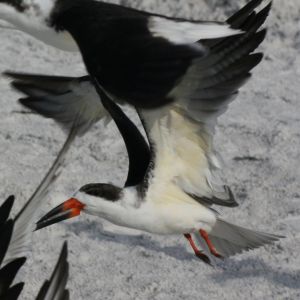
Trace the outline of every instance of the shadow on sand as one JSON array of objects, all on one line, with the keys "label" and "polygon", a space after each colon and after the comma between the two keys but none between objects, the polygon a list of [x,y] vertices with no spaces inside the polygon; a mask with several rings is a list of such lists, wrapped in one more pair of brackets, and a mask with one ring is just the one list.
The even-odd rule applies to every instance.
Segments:
[{"label": "shadow on sand", "polygon": [[265,263],[263,259],[258,257],[256,258],[246,258],[238,261],[232,258],[221,263],[221,272],[210,274],[211,278],[216,282],[222,285],[226,284],[228,281],[236,279],[236,278],[245,279],[253,277],[259,277],[263,280],[267,280],[271,283],[282,286],[300,290],[300,270],[286,270],[282,267],[275,268],[270,266]]},{"label": "shadow on sand", "polygon": [[[231,280],[255,277],[260,277],[264,280],[267,280],[271,283],[282,286],[300,290],[300,270],[290,271],[280,267],[274,268],[268,265],[259,257],[247,258],[240,260],[235,260],[234,258],[230,258],[222,262],[216,262],[215,267],[218,271],[210,273],[211,279],[222,286]],[[158,253],[163,253],[181,261],[186,261],[199,260],[190,252],[188,252],[186,247],[180,245],[170,246],[161,246],[159,242],[152,239],[150,235],[143,234],[137,235],[133,235],[114,233],[103,230],[102,224],[96,221],[84,222],[77,221],[79,222],[66,224],[67,229],[78,235],[82,233],[87,234],[90,239],[102,241],[107,241],[130,246],[131,247],[135,246],[144,248],[146,250],[154,251]],[[148,256],[146,252],[144,256]]]}]

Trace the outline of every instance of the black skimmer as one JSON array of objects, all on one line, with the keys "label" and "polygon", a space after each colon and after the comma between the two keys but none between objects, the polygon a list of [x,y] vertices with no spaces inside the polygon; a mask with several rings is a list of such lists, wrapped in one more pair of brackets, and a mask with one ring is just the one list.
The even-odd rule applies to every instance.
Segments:
[{"label": "black skimmer", "polygon": [[[110,117],[99,100],[95,90],[92,77],[86,76],[78,78],[70,77],[39,75],[10,72],[5,74],[14,79],[12,86],[28,96],[19,100],[25,106],[44,116],[55,120],[65,129],[69,129],[78,111],[81,110],[79,124],[78,134],[84,134],[93,124],[99,120],[105,120],[110,121]],[[44,21],[42,29],[49,23],[43,19],[39,18],[35,19],[34,24],[31,24],[32,20],[28,19],[28,15],[37,13],[35,9],[30,9],[30,4],[26,5],[21,1],[19,5],[23,5],[24,9],[17,9],[17,5],[5,3],[0,5],[3,5],[3,11],[8,11],[11,13],[6,14],[6,20],[10,15],[10,20],[20,30],[30,33],[33,28],[40,28],[34,26],[38,22]],[[256,16],[255,10],[262,2],[262,0],[253,0],[226,21],[227,27],[239,29],[246,16],[256,17],[258,28],[264,21],[267,16],[269,8],[267,7]],[[46,41],[49,45],[56,46],[60,45],[60,36],[58,32],[58,39],[54,44],[52,38]],[[109,8],[118,10],[121,9],[114,5]],[[42,36],[33,33],[31,34],[38,38]],[[22,22],[16,20],[20,19],[28,20]],[[47,35],[42,35],[44,41]],[[149,17],[152,15],[144,13]],[[204,42],[208,45],[208,40]],[[36,4],[38,8],[40,4]],[[132,11],[129,8],[128,12]]]},{"label": "black skimmer", "polygon": [[[250,72],[262,59],[262,53],[253,53],[265,38],[266,30],[258,30],[264,22],[270,10],[270,4],[257,14],[251,9],[244,9],[229,20],[231,27],[240,29],[245,33],[238,35],[201,41],[203,57],[198,57],[188,69],[178,61],[176,56],[168,46],[170,58],[164,65],[165,53],[160,47],[164,56],[154,50],[154,56],[148,53],[139,57],[139,62],[148,66],[154,72],[149,74],[146,67],[145,73],[139,73],[140,78],[150,79],[151,85],[138,85],[142,82],[137,80],[137,93],[133,95],[127,87],[131,84],[126,80],[121,98],[136,106],[145,127],[150,144],[151,156],[149,167],[138,185],[121,188],[110,184],[95,183],[82,186],[74,196],[45,215],[37,224],[37,230],[68,218],[77,216],[82,212],[104,218],[117,225],[159,234],[184,234],[197,256],[206,263],[210,263],[210,257],[226,257],[276,241],[279,236],[246,229],[223,220],[211,206],[216,205],[233,207],[237,205],[229,188],[221,182],[218,173],[220,166],[213,145],[213,136],[218,116],[225,112],[230,102],[237,96],[239,88],[245,84],[251,76]],[[68,28],[78,42],[91,74],[100,97],[104,98],[107,93],[115,99],[119,96],[110,92],[114,90],[114,85],[105,86],[106,79],[93,72],[102,65],[92,52],[90,58],[84,56],[88,51],[100,50],[95,44],[93,49],[81,43],[84,31],[87,37],[93,40],[90,34],[90,28],[85,20],[80,22],[81,28],[73,23],[71,11],[79,17],[83,11],[87,14],[90,8],[78,0],[78,7],[71,4],[67,8],[64,0],[54,19],[64,28]],[[172,92],[172,99],[164,98],[166,80],[170,83],[180,73],[169,74],[160,68],[171,67],[175,57],[176,62],[173,71],[180,65],[185,74]],[[152,75],[161,70],[163,77],[157,76],[162,84],[156,95],[149,92],[150,97],[157,97],[158,102],[150,103],[142,90],[152,91],[154,80]],[[199,250],[191,234],[196,236],[201,244],[205,243],[209,252],[205,253],[205,249]],[[143,60],[144,58],[157,59],[161,66]],[[183,46],[181,53],[188,53],[188,59],[191,63],[190,52]],[[95,57],[94,68],[89,65],[91,57]],[[151,48],[153,40],[153,34],[150,41],[145,37]],[[93,10],[97,11],[97,6],[92,5]],[[141,46],[140,51],[148,51]],[[134,67],[135,72],[140,71]]]},{"label": "black skimmer", "polygon": [[[23,249],[19,249],[19,252],[13,252],[14,259],[12,256],[10,244],[12,243],[16,245],[16,235],[14,229],[16,219],[14,220],[10,219],[10,212],[14,202],[14,196],[10,196],[0,207],[0,237],[1,241],[0,248],[0,298],[3,300],[17,300],[22,291],[24,286],[24,282],[22,282],[12,285],[19,270],[24,264],[26,260]],[[36,299],[39,300],[47,299],[51,300],[58,299],[65,300],[69,299],[69,291],[64,287],[66,287],[69,271],[69,266],[67,260],[67,243],[65,242],[61,251],[60,257],[52,274],[50,280],[46,280],[40,290]],[[23,231],[24,236],[19,235],[17,238],[21,240],[25,237],[28,238],[28,235]],[[10,261],[8,263],[3,259],[8,255],[10,255]],[[22,240],[20,244],[24,244]]]},{"label": "black skimmer", "polygon": [[90,74],[97,79],[106,92],[116,98],[144,107],[160,106],[170,102],[176,98],[174,94],[176,88],[191,67],[204,55],[206,50],[201,43],[195,43],[201,39],[220,38],[239,34],[241,30],[233,29],[228,23],[192,21],[171,18],[123,7],[118,5],[91,0],[78,0],[74,1],[66,0],[28,0],[14,2],[6,1],[0,5],[0,17],[43,41],[65,49],[74,49],[74,39],[82,54],[84,61]]},{"label": "black skimmer", "polygon": [[[15,80],[11,84],[18,90],[26,94],[29,97],[20,99],[20,102],[25,106],[44,116],[55,120],[65,129],[70,127],[78,110],[81,109],[81,120],[78,122],[82,125],[78,133],[79,135],[85,133],[90,127],[94,123],[102,119],[109,121],[110,119],[99,99],[93,85],[93,81],[92,77],[86,76],[78,78],[70,77],[40,75],[11,72],[4,73]],[[49,38],[47,34],[36,34],[39,29],[43,31],[49,24],[48,20],[45,15],[45,9],[38,9],[40,5],[45,5],[36,1],[34,10],[31,6],[35,2],[26,3],[26,1],[20,1],[16,4],[7,1],[0,5],[3,18],[14,24],[19,30],[29,33],[39,39],[53,46],[60,48],[67,49],[67,45],[63,47],[58,47],[61,43],[61,37],[60,32],[50,37],[56,36],[57,40]],[[227,27],[233,27],[237,28],[244,16],[251,13],[253,18],[255,8],[261,4],[263,0],[253,0],[226,21]],[[261,23],[263,23],[267,15],[267,8],[258,14],[260,14]],[[111,9],[119,9],[117,6],[113,5]],[[41,21],[42,25],[36,26]],[[145,14],[150,18],[151,14]],[[79,50],[77,47],[71,50]],[[70,40],[66,39],[66,44]],[[235,24],[232,23],[235,19]]]}]

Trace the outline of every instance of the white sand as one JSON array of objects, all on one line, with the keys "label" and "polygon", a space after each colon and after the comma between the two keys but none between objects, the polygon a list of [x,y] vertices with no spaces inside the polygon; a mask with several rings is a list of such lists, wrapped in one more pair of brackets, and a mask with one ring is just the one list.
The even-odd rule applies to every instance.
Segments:
[{"label": "white sand", "polygon": [[[269,34],[262,47],[266,55],[264,60],[256,69],[252,80],[242,91],[227,113],[220,120],[216,140],[217,147],[223,155],[226,166],[224,170],[229,184],[233,189],[240,204],[239,208],[222,210],[225,218],[238,224],[287,236],[277,244],[229,259],[214,268],[210,268],[196,259],[182,236],[166,237],[121,230],[96,218],[84,216],[34,233],[32,254],[19,277],[26,280],[26,286],[21,299],[33,299],[43,281],[50,273],[57,258],[64,239],[69,240],[70,281],[71,299],[97,300],[102,299],[192,299],[300,299],[300,215],[300,85],[300,4],[299,0],[275,0],[273,10],[268,22]],[[16,210],[21,207],[31,194],[54,159],[65,138],[57,125],[36,115],[19,113],[21,109],[17,102],[18,95],[9,88],[7,79],[0,77],[1,106],[0,115],[0,164],[1,200],[13,192],[17,197]],[[111,182],[122,185],[126,175],[127,161],[124,146],[112,124],[106,130],[99,124],[88,134],[77,141],[68,157],[68,163],[50,198],[45,200],[45,212],[68,197],[83,184],[90,182]],[[46,46],[21,33],[1,30],[0,35],[0,71],[8,70],[70,75],[85,73],[79,56],[64,53]],[[224,14],[229,14],[246,1],[207,0],[129,1],[121,1],[161,13],[187,17],[224,20]]]}]

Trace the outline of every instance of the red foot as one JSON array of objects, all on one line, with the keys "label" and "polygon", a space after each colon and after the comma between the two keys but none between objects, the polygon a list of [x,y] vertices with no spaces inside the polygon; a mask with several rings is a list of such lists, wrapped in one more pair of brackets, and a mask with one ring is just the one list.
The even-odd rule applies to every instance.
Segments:
[{"label": "red foot", "polygon": [[189,242],[192,248],[193,249],[196,256],[203,261],[208,264],[211,265],[209,257],[199,250],[195,244],[193,240],[191,235],[189,234],[184,234],[185,237]]},{"label": "red foot", "polygon": [[223,258],[223,256],[218,253],[210,240],[207,232],[206,231],[201,229],[199,232],[202,237],[205,241],[207,245],[208,246],[211,253],[213,255],[218,258]]}]

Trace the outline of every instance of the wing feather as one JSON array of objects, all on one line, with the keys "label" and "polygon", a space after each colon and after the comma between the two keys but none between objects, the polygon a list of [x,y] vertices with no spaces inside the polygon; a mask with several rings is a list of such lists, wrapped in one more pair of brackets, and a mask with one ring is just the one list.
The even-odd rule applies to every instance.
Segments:
[{"label": "wing feather", "polygon": [[2,268],[2,263],[5,256],[9,247],[13,231],[14,224],[13,220],[9,219],[10,212],[14,202],[14,196],[9,196],[6,200],[0,207],[0,253],[0,299],[9,299],[13,300],[17,299],[23,288],[24,283],[20,283],[13,286],[11,286],[19,270],[25,262],[27,258],[21,257],[17,258],[7,264],[4,262]]},{"label": "wing feather", "polygon": [[[253,11],[261,1],[254,1],[228,20],[237,28],[244,30],[244,34],[207,41],[199,42],[208,48],[205,56],[195,60],[194,65],[190,67],[180,84],[169,95],[177,101],[169,105],[159,112],[153,113],[142,111],[150,132],[150,137],[155,145],[156,164],[164,164],[164,168],[172,169],[174,173],[174,181],[184,191],[202,204],[209,205],[236,206],[237,204],[229,187],[224,184],[220,172],[220,165],[217,154],[213,145],[213,136],[218,117],[226,111],[229,103],[237,97],[239,88],[245,84],[251,75],[251,70],[260,63],[263,57],[262,53],[253,53],[267,35],[265,30],[258,31],[266,19],[271,8],[270,4],[257,13]],[[173,150],[166,155],[166,146]],[[159,166],[155,168],[162,170]]]},{"label": "wing feather", "polygon": [[[53,76],[8,72],[3,73],[13,80],[11,84],[16,90],[28,96],[19,100],[22,105],[45,117],[54,119],[64,130],[68,132],[72,126],[75,119],[78,125],[78,135],[82,135],[88,131],[92,125],[102,119],[106,122],[111,121],[109,115],[104,108],[95,89],[93,84],[88,76],[78,78],[74,77]],[[82,111],[78,120],[78,111]]]},{"label": "wing feather", "polygon": [[77,134],[78,127],[77,127],[76,118],[74,124],[67,139],[53,164],[46,175],[43,179],[38,187],[30,198],[16,217],[14,221],[14,227],[12,236],[10,244],[5,257],[4,263],[7,263],[15,259],[23,256],[30,250],[31,240],[31,236],[35,226],[34,220],[37,218],[41,208],[42,202],[45,198],[56,180],[60,174],[63,163],[66,155],[71,145]]},{"label": "wing feather", "polygon": [[181,19],[174,19],[146,13],[107,3],[92,1],[69,2],[58,1],[57,7],[52,16],[52,24],[58,29],[64,29],[70,33],[78,44],[89,74],[96,78],[105,91],[116,99],[120,99],[140,108],[155,108],[170,103],[175,100],[168,96],[170,92],[184,76],[195,58],[203,57],[205,53],[204,47],[195,41],[206,38],[225,37],[238,34],[240,30],[232,29],[230,24],[217,22],[188,21]]}]

